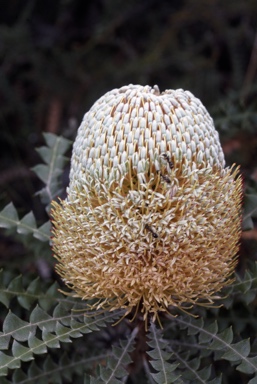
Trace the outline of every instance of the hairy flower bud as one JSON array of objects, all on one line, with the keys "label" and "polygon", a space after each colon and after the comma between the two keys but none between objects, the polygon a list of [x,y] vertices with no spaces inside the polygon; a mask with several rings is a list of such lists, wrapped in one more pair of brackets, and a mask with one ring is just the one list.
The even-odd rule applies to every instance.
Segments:
[{"label": "hairy flower bud", "polygon": [[158,87],[130,85],[109,92],[99,99],[85,115],[74,143],[68,192],[67,198],[59,204],[53,202],[53,249],[58,262],[57,269],[66,284],[72,288],[82,299],[99,299],[95,307],[111,309],[126,308],[128,313],[134,308],[139,308],[146,318],[150,312],[156,317],[159,311],[166,311],[169,306],[184,308],[184,304],[202,302],[211,304],[215,293],[228,283],[235,266],[240,235],[242,182],[237,169],[225,168],[224,155],[212,119],[200,101],[189,92],[182,90],[170,90],[160,93]]}]

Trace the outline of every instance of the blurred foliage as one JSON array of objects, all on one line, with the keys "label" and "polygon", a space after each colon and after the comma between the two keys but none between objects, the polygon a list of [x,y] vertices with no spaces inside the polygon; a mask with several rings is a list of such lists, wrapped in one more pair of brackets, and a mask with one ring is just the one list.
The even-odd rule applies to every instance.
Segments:
[{"label": "blurred foliage", "polygon": [[[73,141],[80,121],[93,102],[107,91],[130,83],[158,85],[161,90],[172,88],[187,88],[203,102],[213,117],[220,135],[227,163],[240,163],[245,182],[245,205],[243,227],[247,231],[243,233],[238,272],[238,281],[245,276],[245,271],[257,258],[257,168],[256,164],[257,142],[257,2],[253,0],[222,1],[218,0],[132,0],[125,2],[114,0],[14,0],[8,1],[0,0],[0,150],[0,208],[4,209],[11,200],[14,204],[0,213],[8,232],[0,233],[0,265],[10,268],[9,282],[17,275],[12,270],[39,275],[43,281],[52,284],[55,279],[47,242],[36,245],[36,234],[48,221],[48,204],[53,195],[64,194],[68,180],[69,170],[64,153],[69,147],[69,140]],[[255,284],[239,295],[249,297],[247,302],[238,301],[238,295],[230,292],[230,301],[226,309],[213,310],[204,315],[209,321],[218,319],[218,325],[221,332],[232,324],[236,332],[234,345],[241,341],[240,337],[251,337],[251,341],[256,338],[256,327],[254,323],[256,309]],[[228,372],[222,383],[248,382],[243,373],[223,362],[218,361],[214,364],[218,372]],[[203,358],[201,365],[195,368],[193,360],[194,354],[189,355],[191,367],[204,377],[211,358]],[[181,360],[186,363],[185,353],[189,335],[183,335],[182,326],[176,332],[182,337],[178,344],[182,351]],[[37,369],[42,372],[45,366],[57,372],[55,355],[50,355]],[[74,351],[79,350],[84,359],[91,364],[82,341],[76,341]],[[72,351],[65,347],[58,361],[63,366],[67,365],[66,358]],[[23,310],[13,304],[16,316],[26,317]],[[106,337],[111,339],[118,336],[109,328]],[[54,147],[58,145],[58,157],[50,156]],[[11,226],[5,219],[10,216],[10,208],[14,219]],[[83,368],[82,364],[77,366],[79,380]],[[31,376],[36,369],[32,364],[28,370]],[[175,340],[170,353],[177,353]],[[256,269],[250,279],[242,281],[255,281]],[[49,164],[54,164],[55,173],[50,172]],[[253,355],[256,348],[256,341],[251,346]],[[48,147],[35,148],[44,144],[44,137]],[[63,135],[63,140],[53,134]],[[197,326],[198,332],[202,332],[201,326]],[[37,166],[43,160],[46,164]],[[69,359],[74,367],[75,361]],[[22,373],[17,380],[22,380]],[[68,149],[67,158],[71,155]],[[101,358],[106,361],[106,355]]]}]

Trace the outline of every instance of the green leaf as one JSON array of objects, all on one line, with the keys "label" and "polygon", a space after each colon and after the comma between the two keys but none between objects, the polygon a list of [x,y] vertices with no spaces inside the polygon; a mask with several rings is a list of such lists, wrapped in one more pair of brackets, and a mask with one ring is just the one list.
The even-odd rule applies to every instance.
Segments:
[{"label": "green leaf", "polygon": [[68,150],[71,145],[70,141],[60,136],[59,137],[53,134],[49,133],[43,133],[47,146],[43,146],[37,149],[37,153],[38,152],[45,163],[46,164],[40,164],[32,168],[32,169],[36,174],[43,182],[45,186],[42,190],[38,192],[39,195],[43,204],[47,205],[47,209],[49,212],[51,201],[55,199],[62,191],[61,182],[61,175],[63,174],[63,170],[67,160],[63,155]]},{"label": "green leaf", "polygon": [[213,337],[213,334],[216,334],[218,331],[218,326],[216,321],[212,323],[205,328],[206,332],[207,333],[200,333],[199,338],[199,342],[200,344],[205,343],[207,343],[211,341]]},{"label": "green leaf", "polygon": [[234,302],[240,302],[238,301],[245,303],[248,307],[248,304],[252,302],[256,297],[257,293],[257,264],[256,262],[252,264],[250,269],[245,271],[243,278],[238,274],[236,274],[236,279],[234,283],[224,290],[224,294],[228,297],[223,300],[223,302],[226,308],[231,308]]},{"label": "green leaf", "polygon": [[0,376],[4,376],[8,374],[8,368],[11,369],[15,369],[20,367],[21,363],[20,359],[14,359],[13,356],[11,356],[7,355],[0,351]]},{"label": "green leaf", "polygon": [[173,363],[168,362],[168,361],[172,355],[172,353],[167,352],[167,341],[162,340],[162,335],[160,331],[156,327],[154,323],[151,323],[149,335],[148,334],[149,340],[147,343],[152,349],[151,351],[147,351],[147,354],[153,359],[149,361],[151,365],[158,373],[151,373],[152,376],[156,383],[163,384],[168,384],[173,383],[177,381],[180,376],[174,372],[178,365]]},{"label": "green leaf", "polygon": [[47,165],[41,164],[39,164],[31,168],[32,172],[33,170],[34,172],[43,183],[46,184],[48,180],[48,176],[49,170]]},{"label": "green leaf", "polygon": [[9,348],[10,338],[11,340],[11,335],[5,335],[4,333],[0,332],[0,350],[6,350]]},{"label": "green leaf", "polygon": [[[193,319],[189,317],[178,317],[173,320],[181,326],[183,330],[188,323],[188,328],[192,329],[193,327],[198,333],[199,341],[201,338],[201,346],[206,346],[206,348],[211,350],[215,352],[214,357],[215,360],[220,359],[228,360],[232,365],[236,365],[237,370],[247,373],[257,373],[257,359],[254,357],[250,357],[251,350],[250,343],[248,339],[235,343],[233,343],[233,334],[232,327],[228,327],[219,333],[217,327],[213,327],[207,326],[206,329],[202,320],[198,319]],[[205,336],[207,333],[208,337],[199,337],[203,333]],[[209,337],[211,333],[211,328],[213,333],[211,338]]]},{"label": "green leaf", "polygon": [[250,344],[249,339],[245,339],[247,340],[243,340],[235,344],[231,344],[231,349],[224,353],[222,357],[223,359],[231,361],[238,361],[239,359],[239,354],[241,359],[248,356],[250,352]]},{"label": "green leaf", "polygon": [[44,132],[46,133],[43,133],[44,138],[49,148],[56,148],[58,144],[58,153],[61,155],[63,155],[70,147],[72,143],[71,141],[65,138],[60,136],[56,136],[55,134]]},{"label": "green leaf", "polygon": [[21,370],[23,369],[18,369],[14,371],[12,378],[12,382],[15,383],[24,383],[24,380],[26,384],[27,379],[27,375]]},{"label": "green leaf", "polygon": [[32,235],[37,239],[44,242],[49,242],[50,234],[50,221],[47,222],[38,229],[35,218],[33,213],[31,212],[26,215],[20,220],[19,219],[17,212],[15,208],[12,203],[8,204],[0,213],[0,227],[13,230],[13,232],[17,231],[19,235],[19,239],[26,245],[26,239]]},{"label": "green leaf", "polygon": [[257,362],[257,356],[249,358],[248,359],[244,359],[240,365],[238,365],[236,369],[241,372],[248,374],[252,374],[256,372]]},{"label": "green leaf", "polygon": [[13,294],[14,295],[15,295],[23,291],[22,275],[20,275],[11,280],[11,281],[8,286],[8,291],[12,292]]},{"label": "green leaf", "polygon": [[28,213],[28,214],[23,217],[17,226],[17,233],[25,235],[30,234],[37,225],[36,226],[36,221],[33,213],[31,212]]},{"label": "green leaf", "polygon": [[226,346],[231,344],[233,339],[233,334],[232,327],[229,327],[219,334],[215,335],[214,333],[213,336],[213,340],[211,344],[210,343],[210,348],[213,350],[218,350],[226,348]]},{"label": "green leaf", "polygon": [[208,380],[211,374],[212,366],[210,365],[200,369],[201,363],[201,359],[198,357],[190,360],[189,356],[191,355],[187,352],[183,353],[179,353],[176,349],[171,347],[172,349],[173,354],[173,358],[179,365],[178,370],[181,374],[181,379],[184,380],[191,382],[195,384],[205,384],[210,382]]},{"label": "green leaf", "polygon": [[34,234],[33,232],[35,238],[43,242],[45,241],[49,241],[51,232],[51,225],[50,221],[48,221],[45,223],[36,230],[35,229]]},{"label": "green leaf", "polygon": [[40,329],[48,332],[52,332],[55,330],[57,322],[57,320],[56,320],[48,314],[42,309],[37,305],[31,313],[30,317],[30,321],[32,324],[36,324]]},{"label": "green leaf", "polygon": [[208,380],[208,384],[222,384],[222,378],[220,375],[219,377],[215,377],[213,380],[209,381]]},{"label": "green leaf", "polygon": [[248,383],[249,384],[257,384],[257,378],[255,375],[255,377],[251,379]]},{"label": "green leaf", "polygon": [[12,334],[12,336],[15,340],[20,341],[26,341],[31,333],[35,334],[36,329],[35,325],[31,325],[28,323],[22,320],[17,316],[11,312],[9,312],[4,321],[3,328],[3,332],[6,334]]},{"label": "green leaf", "polygon": [[[43,296],[42,293],[42,281],[41,283],[39,279],[38,281],[38,285],[35,292],[38,292],[38,296],[39,296],[38,302],[40,306],[43,310],[48,311],[57,301],[58,303],[58,299],[63,299],[64,295],[60,293],[59,288],[57,283],[55,282],[52,284],[50,286],[46,291],[46,292]],[[74,305],[74,302],[73,302],[69,304],[71,309]],[[28,290],[28,292],[30,287],[29,285]],[[41,288],[40,290],[40,286],[41,284]],[[52,299],[54,298],[55,300]]]},{"label": "green leaf", "polygon": [[243,225],[243,230],[248,230],[253,229],[253,224],[252,217],[256,217],[257,213],[257,195],[253,194],[247,194],[246,192],[244,200],[244,206]]},{"label": "green leaf", "polygon": [[[25,290],[22,285],[22,287],[18,290],[17,291],[17,299],[20,305],[24,308],[29,310],[32,306],[35,301],[37,300],[38,296],[42,295],[42,282],[38,277],[30,282],[28,288]],[[9,285],[8,289],[12,291],[11,287]]]},{"label": "green leaf", "polygon": [[[59,340],[63,342],[71,342],[70,335],[70,328],[66,327],[62,325],[58,322],[56,326],[56,335],[60,336],[59,337]],[[80,333],[74,332],[76,336],[78,333],[78,337],[82,336],[81,335]]]},{"label": "green leaf", "polygon": [[43,341],[39,339],[34,336],[34,334],[30,334],[28,340],[28,345],[30,349],[32,349],[34,354],[43,354],[47,352],[47,346],[41,342]]},{"label": "green leaf", "polygon": [[0,213],[0,227],[8,229],[14,226],[18,221],[18,215],[13,203],[9,203]]},{"label": "green leaf", "polygon": [[46,146],[43,146],[39,148],[36,148],[36,150],[40,156],[44,161],[45,163],[49,165],[51,161],[51,150],[50,148]]},{"label": "green leaf", "polygon": [[[101,364],[99,367],[99,373],[97,379],[91,376],[86,375],[84,383],[94,384],[92,383],[105,384],[122,384],[128,375],[127,367],[132,361],[130,355],[134,348],[134,342],[138,332],[137,326],[132,332],[129,337],[125,340],[120,341],[120,347],[113,347],[111,352],[106,360],[105,368]],[[122,380],[119,379],[122,378]]]},{"label": "green leaf", "polygon": [[59,339],[54,333],[50,333],[45,327],[43,327],[42,332],[42,338],[44,342],[47,347],[52,348],[60,348],[60,344]]},{"label": "green leaf", "polygon": [[[81,315],[81,311],[77,312],[76,309],[72,312],[72,318],[70,324],[73,330],[78,331],[82,333],[90,333],[93,331],[99,331],[100,328],[106,327],[109,323],[113,323],[124,314],[124,310],[122,310],[111,312],[106,311],[105,313],[100,310],[95,312],[95,316],[89,312],[84,311]],[[67,321],[61,320],[62,323],[67,325]],[[53,313],[56,315],[56,312]]]},{"label": "green leaf", "polygon": [[[187,369],[184,370],[183,377],[189,380],[191,380],[195,383],[203,383],[201,384],[207,383],[207,381],[209,378],[211,374],[211,366],[208,366],[200,370],[197,369],[199,369],[199,365],[196,367],[191,368],[191,362],[189,361],[187,365],[185,361],[184,363],[187,368]],[[197,359],[199,362],[200,365],[199,357],[198,359]]]},{"label": "green leaf", "polygon": [[29,348],[22,345],[15,340],[14,340],[12,349],[13,355],[14,357],[18,357],[20,360],[25,361],[29,361],[34,359],[32,350]]},{"label": "green leaf", "polygon": [[[9,282],[7,281],[5,286],[4,282],[5,276],[8,273],[5,271],[0,271],[0,279],[1,283],[0,290],[0,300],[7,308],[9,305],[9,303],[12,298],[16,297],[19,303],[22,307],[26,309],[30,309],[34,302],[38,300],[39,303],[43,309],[49,309],[59,301],[57,300],[64,297],[58,290],[57,282],[53,284],[49,287],[45,284],[38,278],[32,280],[27,283],[29,285],[24,287],[24,282],[22,276],[18,276],[14,278]],[[75,305],[76,302],[71,302],[70,308]]]}]

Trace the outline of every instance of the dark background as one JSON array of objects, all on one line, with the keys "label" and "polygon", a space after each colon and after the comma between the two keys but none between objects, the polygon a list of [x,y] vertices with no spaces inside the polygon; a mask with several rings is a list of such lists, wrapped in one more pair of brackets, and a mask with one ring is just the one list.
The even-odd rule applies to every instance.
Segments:
[{"label": "dark background", "polygon": [[[83,115],[97,99],[107,91],[130,83],[151,85],[158,84],[160,90],[181,88],[188,89],[201,99],[213,117],[221,138],[228,164],[235,162],[241,164],[245,180],[256,181],[257,123],[257,84],[255,75],[257,63],[257,0],[145,0],[141,1],[95,0],[0,0],[0,206],[3,207],[12,200],[21,215],[32,209],[40,223],[46,221],[46,213],[34,194],[42,186],[30,168],[40,161],[34,148],[43,144],[42,132],[51,132],[73,140]],[[13,245],[7,247],[4,239],[1,252],[8,260],[8,254],[13,253]],[[68,180],[68,167],[64,184]],[[251,236],[256,236],[254,231]]]}]

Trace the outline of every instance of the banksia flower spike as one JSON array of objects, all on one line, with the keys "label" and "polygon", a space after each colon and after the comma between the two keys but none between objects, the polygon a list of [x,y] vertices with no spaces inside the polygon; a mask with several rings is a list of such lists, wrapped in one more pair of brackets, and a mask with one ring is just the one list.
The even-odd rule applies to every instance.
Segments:
[{"label": "banksia flower spike", "polygon": [[125,307],[127,314],[135,308],[143,313],[145,319],[151,314],[154,320],[160,311],[167,311],[169,307],[183,308],[189,304],[212,305],[216,292],[229,283],[236,264],[239,240],[241,232],[241,204],[242,184],[237,167],[225,167],[224,155],[212,119],[201,102],[187,90],[167,90],[161,94],[157,87],[130,85],[109,92],[99,99],[85,115],[74,143],[67,199],[53,205],[53,250],[58,261],[57,270],[66,284],[82,299],[97,299],[94,307],[112,310]]}]

